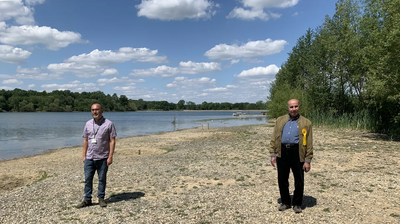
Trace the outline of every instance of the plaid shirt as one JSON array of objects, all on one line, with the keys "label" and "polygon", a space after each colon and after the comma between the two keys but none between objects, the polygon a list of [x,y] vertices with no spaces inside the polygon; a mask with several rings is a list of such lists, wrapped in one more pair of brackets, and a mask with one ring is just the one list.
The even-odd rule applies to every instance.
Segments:
[{"label": "plaid shirt", "polygon": [[[103,159],[108,158],[110,150],[110,139],[117,136],[116,130],[114,124],[109,120],[103,117],[102,117],[98,123],[95,123],[94,119],[87,121],[83,131],[83,138],[88,138],[88,151],[86,157],[88,159],[99,160]],[[95,138],[96,143],[91,142]]]}]

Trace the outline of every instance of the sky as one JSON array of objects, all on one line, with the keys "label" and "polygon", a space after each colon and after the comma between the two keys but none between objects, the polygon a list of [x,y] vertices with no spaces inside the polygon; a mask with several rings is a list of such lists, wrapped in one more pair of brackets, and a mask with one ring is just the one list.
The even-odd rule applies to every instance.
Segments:
[{"label": "sky", "polygon": [[270,84],[300,37],[305,34],[307,29],[314,29],[323,24],[326,15],[333,17],[336,0],[112,0],[0,0],[0,89],[11,90],[15,88],[38,91],[69,90],[73,92],[88,92],[101,91],[107,94],[124,95],[133,100],[142,99],[146,101],[166,101],[176,103],[180,100],[190,101],[200,104],[204,102],[249,102],[266,101],[269,94]]}]

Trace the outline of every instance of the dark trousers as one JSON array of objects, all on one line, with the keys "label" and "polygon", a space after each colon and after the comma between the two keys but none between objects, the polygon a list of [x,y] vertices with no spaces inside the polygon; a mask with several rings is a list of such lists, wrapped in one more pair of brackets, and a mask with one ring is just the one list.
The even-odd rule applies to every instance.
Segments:
[{"label": "dark trousers", "polygon": [[[304,171],[302,168],[305,162],[300,162],[299,154],[299,150],[298,146],[293,148],[285,148],[282,144],[281,154],[281,158],[276,158],[277,162],[278,178],[278,182],[280,193],[282,203],[286,205],[301,206],[303,198],[304,190]],[[290,169],[291,169],[294,177],[295,185],[295,189],[293,197],[293,204],[291,201],[289,191],[289,177]]]},{"label": "dark trousers", "polygon": [[86,159],[84,165],[85,182],[84,193],[84,201],[91,200],[92,196],[93,184],[93,179],[96,171],[97,171],[99,183],[98,186],[98,198],[100,199],[104,199],[105,195],[106,183],[106,176],[108,169],[107,163],[107,159],[98,160],[94,160]]}]

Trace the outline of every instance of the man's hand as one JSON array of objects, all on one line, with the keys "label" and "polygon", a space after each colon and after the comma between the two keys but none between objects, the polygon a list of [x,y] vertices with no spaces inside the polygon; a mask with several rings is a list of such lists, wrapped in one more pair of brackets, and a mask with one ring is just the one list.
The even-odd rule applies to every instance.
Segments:
[{"label": "man's hand", "polygon": [[85,161],[86,157],[83,157],[83,163],[85,163]]},{"label": "man's hand", "polygon": [[274,168],[276,165],[276,157],[271,157],[271,164]]},{"label": "man's hand", "polygon": [[303,166],[303,169],[305,169],[305,172],[309,172],[311,168],[311,167],[310,163],[305,162]]},{"label": "man's hand", "polygon": [[113,162],[113,158],[112,157],[108,157],[107,162],[107,166],[110,166]]}]

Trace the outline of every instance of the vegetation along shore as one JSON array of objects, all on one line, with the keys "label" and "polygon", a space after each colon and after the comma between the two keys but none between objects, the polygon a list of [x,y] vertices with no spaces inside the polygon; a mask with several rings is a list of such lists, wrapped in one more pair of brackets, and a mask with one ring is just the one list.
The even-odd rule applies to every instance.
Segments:
[{"label": "vegetation along shore", "polygon": [[398,180],[400,156],[400,144],[381,135],[343,129],[314,128],[315,150],[312,169],[305,177],[306,184],[303,213],[297,214],[291,211],[278,212],[279,198],[276,169],[269,165],[268,147],[273,125],[268,124],[246,126],[204,129],[200,128],[144,136],[140,136],[118,139],[114,163],[110,168],[106,197],[108,208],[102,208],[97,205],[81,209],[73,208],[81,200],[83,193],[83,165],[81,159],[81,147],[66,148],[52,151],[45,154],[0,162],[0,223],[187,223],[398,223],[400,219],[400,205],[396,202],[400,195],[400,184]]}]

